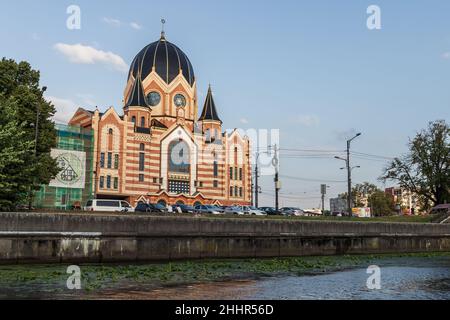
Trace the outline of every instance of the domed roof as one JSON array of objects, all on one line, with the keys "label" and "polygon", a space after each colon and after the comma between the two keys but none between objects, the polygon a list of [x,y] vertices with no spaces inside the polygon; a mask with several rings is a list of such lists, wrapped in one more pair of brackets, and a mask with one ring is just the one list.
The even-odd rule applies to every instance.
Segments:
[{"label": "domed roof", "polygon": [[194,84],[195,78],[193,67],[185,53],[175,45],[165,39],[163,34],[159,40],[148,45],[141,50],[134,59],[131,65],[128,80],[132,74],[135,79],[139,75],[141,76],[141,80],[144,80],[152,71],[154,67],[157,74],[169,85],[179,74],[181,70],[184,77],[191,86]]}]

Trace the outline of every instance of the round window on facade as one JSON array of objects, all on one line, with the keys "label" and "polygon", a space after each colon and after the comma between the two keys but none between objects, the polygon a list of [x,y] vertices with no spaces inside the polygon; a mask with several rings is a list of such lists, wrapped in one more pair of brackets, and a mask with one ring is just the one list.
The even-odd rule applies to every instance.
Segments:
[{"label": "round window on facade", "polygon": [[150,106],[156,106],[160,103],[161,99],[161,97],[159,93],[155,91],[151,92],[147,95],[147,101]]},{"label": "round window on facade", "polygon": [[180,107],[185,107],[186,105],[186,98],[181,94],[176,94],[174,98],[174,102],[175,106]]}]

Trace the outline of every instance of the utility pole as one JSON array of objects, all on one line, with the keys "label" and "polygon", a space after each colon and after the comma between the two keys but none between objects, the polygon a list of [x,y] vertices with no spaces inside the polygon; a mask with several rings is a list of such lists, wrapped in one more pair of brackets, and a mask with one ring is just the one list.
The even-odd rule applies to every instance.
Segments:
[{"label": "utility pole", "polygon": [[279,179],[279,168],[278,149],[276,143],[274,146],[274,157],[272,161],[272,163],[275,168],[275,180],[274,178],[275,186],[275,209],[277,213],[279,209],[279,191],[281,188],[280,182]]},{"label": "utility pole", "polygon": [[254,204],[257,209],[259,206],[259,195],[260,191],[259,180],[259,156],[262,154],[269,154],[269,149],[270,151],[271,146],[268,146],[266,151],[262,152],[258,151],[256,151],[255,172],[254,171],[255,179],[255,186],[254,190],[255,196],[255,202]]},{"label": "utility pole", "polygon": [[358,133],[352,138],[348,140],[347,139],[346,157],[345,159],[337,156],[335,158],[346,162],[347,176],[347,214],[352,217],[352,206],[351,185],[351,172],[353,168],[351,168],[350,159],[350,147],[351,141],[360,136],[361,136],[361,133]]},{"label": "utility pole", "polygon": [[326,214],[325,213],[325,198],[327,186],[326,184],[322,184],[321,187],[321,193],[322,209],[322,215]]},{"label": "utility pole", "polygon": [[346,164],[347,168],[347,187],[348,191],[347,198],[347,211],[349,216],[352,216],[352,205],[351,186],[351,178],[350,159],[350,140],[348,140],[347,143],[347,150],[346,148],[347,156],[347,160]]},{"label": "utility pole", "polygon": [[259,152],[256,160],[255,171],[255,207],[258,208],[259,206],[259,188],[258,181],[259,175],[258,164]]}]

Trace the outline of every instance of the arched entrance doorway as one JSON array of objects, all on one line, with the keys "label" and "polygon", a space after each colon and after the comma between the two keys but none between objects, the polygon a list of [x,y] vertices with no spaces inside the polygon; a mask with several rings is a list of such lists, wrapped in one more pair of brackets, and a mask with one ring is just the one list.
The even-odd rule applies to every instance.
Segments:
[{"label": "arched entrance doorway", "polygon": [[190,194],[190,173],[191,169],[189,145],[183,140],[178,140],[170,142],[168,149],[168,189],[169,193],[178,194]]}]

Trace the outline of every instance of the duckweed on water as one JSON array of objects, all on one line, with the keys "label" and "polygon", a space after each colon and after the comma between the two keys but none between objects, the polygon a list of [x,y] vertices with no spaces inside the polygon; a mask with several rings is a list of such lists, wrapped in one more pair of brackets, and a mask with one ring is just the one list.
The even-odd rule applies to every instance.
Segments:
[{"label": "duckweed on water", "polygon": [[[297,257],[291,258],[251,259],[214,261],[191,261],[154,264],[118,265],[81,265],[83,288],[88,292],[116,284],[123,280],[130,280],[134,282],[159,285],[170,285],[212,281],[237,278],[251,278],[263,275],[268,276],[283,274],[289,274],[303,275],[309,273],[328,272],[368,265],[378,259],[383,259],[405,257],[449,257],[450,253],[427,253],[421,254],[372,255],[356,256]],[[69,276],[66,272],[68,265],[21,265],[19,266],[0,266],[0,287],[5,286],[36,284],[44,284],[64,290],[64,284]]]}]

